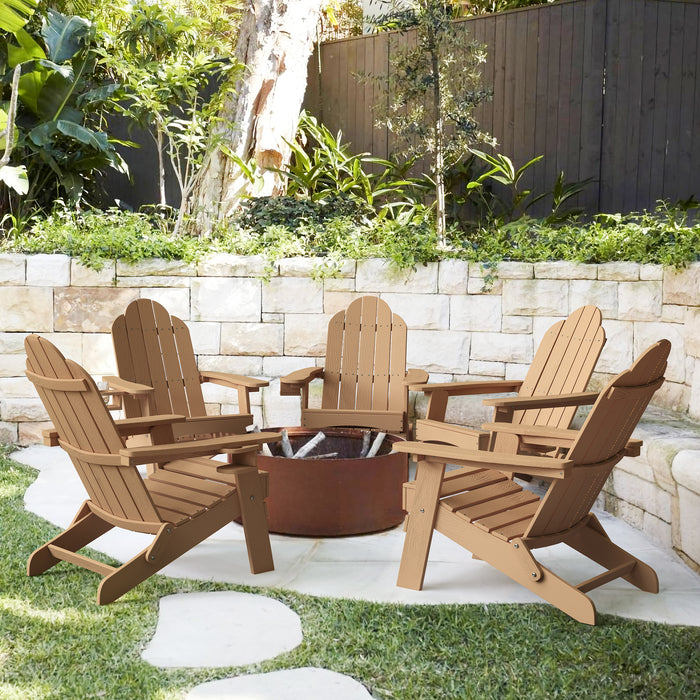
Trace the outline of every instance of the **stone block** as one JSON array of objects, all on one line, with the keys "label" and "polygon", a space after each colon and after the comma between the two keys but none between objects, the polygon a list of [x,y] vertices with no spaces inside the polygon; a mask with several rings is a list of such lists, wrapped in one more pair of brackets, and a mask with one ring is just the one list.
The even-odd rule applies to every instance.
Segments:
[{"label": "stone block", "polygon": [[355,278],[337,277],[328,277],[330,278],[325,278],[323,282],[324,294],[331,292],[355,292]]},{"label": "stone block", "polygon": [[530,364],[516,363],[507,363],[506,368],[505,379],[510,380],[524,380],[525,377],[530,368]]},{"label": "stone block", "polygon": [[664,322],[673,323],[685,323],[686,315],[689,307],[679,305],[663,304],[662,307],[660,320]]},{"label": "stone block", "polygon": [[[59,349],[65,357],[83,365],[83,335],[80,333],[47,333],[42,335]],[[113,351],[110,344],[109,354],[113,356]]]},{"label": "stone block", "polygon": [[664,269],[663,286],[663,304],[676,304],[692,306],[700,306],[700,263],[693,263],[688,267],[679,271],[669,267]]},{"label": "stone block", "polygon": [[18,425],[18,441],[20,446],[26,446],[43,442],[42,430],[53,428],[51,421],[43,421],[41,422],[23,422]]},{"label": "stone block", "polygon": [[23,354],[25,353],[24,344],[24,340],[28,334],[19,332],[9,333],[4,333],[0,332],[0,353],[5,354],[12,354],[16,353]]},{"label": "stone block", "polygon": [[284,325],[268,323],[222,323],[221,328],[221,353],[231,355],[282,355],[284,350]]},{"label": "stone block", "polygon": [[684,331],[686,353],[695,358],[700,357],[700,308],[691,307],[687,309]]},{"label": "stone block", "polygon": [[0,315],[0,331],[43,332],[49,332],[53,330],[53,302],[54,294],[52,288],[40,287],[0,287],[0,307],[3,311]]},{"label": "stone block", "polygon": [[464,373],[468,365],[469,357],[470,334],[465,332],[451,331],[409,330],[407,342],[407,366],[425,370],[431,373]]},{"label": "stone block", "polygon": [[531,334],[533,329],[532,317],[522,316],[505,316],[502,318],[501,329],[502,332],[508,334],[514,333],[519,334]]},{"label": "stone block", "polygon": [[118,375],[111,334],[107,334],[91,333],[82,335],[83,343],[82,353],[83,357],[83,364],[86,370],[93,375],[100,377],[104,375]]},{"label": "stone block", "polygon": [[198,367],[200,371],[204,370],[228,373],[254,377],[262,377],[262,357],[244,356],[217,355],[215,356],[203,355],[198,358]]},{"label": "stone block", "polygon": [[670,381],[667,379],[654,396],[653,400],[654,404],[676,412],[687,412],[690,401],[690,396],[691,392],[690,388],[684,384]]},{"label": "stone block", "polygon": [[696,420],[700,420],[700,359],[695,359],[695,365],[693,373],[693,380],[689,402],[689,413],[690,417]]},{"label": "stone block", "polygon": [[86,266],[76,259],[72,259],[70,271],[70,285],[75,287],[79,286],[86,287],[107,287],[113,285],[115,279],[116,263],[113,261],[107,261],[99,271]]},{"label": "stone block", "polygon": [[69,288],[57,289],[53,291],[54,326],[56,331],[87,332],[110,332],[112,323],[116,317],[123,313],[129,303],[140,297],[138,289],[120,289],[109,287],[107,288]]},{"label": "stone block", "polygon": [[700,456],[700,435],[696,438],[679,436],[677,433],[663,437],[658,437],[646,441],[646,460],[652,468],[655,481],[659,486],[670,493],[675,494],[677,484],[672,472],[672,466],[676,456],[683,451],[694,451]]},{"label": "stone block", "polygon": [[663,280],[663,275],[664,269],[663,265],[657,264],[640,264],[640,280],[657,281]]},{"label": "stone block", "polygon": [[596,366],[598,372],[617,374],[630,366],[634,358],[634,323],[627,321],[616,321],[604,319],[603,326],[606,333],[606,341]]},{"label": "stone block", "polygon": [[190,320],[195,321],[246,321],[259,322],[261,317],[262,293],[262,282],[256,279],[213,277],[201,277],[191,281],[191,311]]},{"label": "stone block", "polygon": [[287,314],[284,329],[284,355],[300,355],[323,357],[326,351],[327,330],[330,316],[320,314]]},{"label": "stone block", "polygon": [[26,278],[26,256],[19,254],[0,254],[0,286],[21,286],[25,284]]},{"label": "stone block", "polygon": [[611,262],[598,264],[598,280],[623,281],[636,281],[640,279],[640,264],[633,262]]},{"label": "stone block", "polygon": [[504,315],[532,315],[536,316],[567,315],[569,310],[569,282],[561,280],[503,280],[503,300],[502,311]]},{"label": "stone block", "polygon": [[382,294],[382,299],[388,304],[392,311],[400,316],[410,329],[447,330],[450,326],[451,310],[450,297],[446,295],[421,295],[394,293]]},{"label": "stone block", "polygon": [[[24,376],[9,376],[0,378],[0,396],[7,398],[24,398],[33,397],[37,394],[34,385]],[[2,362],[0,359],[0,367]]]},{"label": "stone block", "polygon": [[266,377],[278,378],[283,377],[292,372],[297,370],[315,366],[313,358],[305,357],[282,356],[274,357],[263,357],[263,375]]},{"label": "stone block", "polygon": [[673,474],[678,483],[679,524],[681,549],[696,565],[700,565],[700,529],[698,525],[698,514],[700,514],[700,471],[698,467],[700,460],[700,451],[683,451],[678,454],[674,460],[673,467]]},{"label": "stone block", "polygon": [[319,314],[323,312],[324,297],[322,284],[311,279],[301,278],[280,278],[273,279],[262,287],[262,311],[267,313],[304,314]]},{"label": "stone block", "polygon": [[660,281],[641,281],[637,282],[620,283],[618,293],[618,316],[619,320],[643,321],[659,321],[662,311],[662,285]]},{"label": "stone block", "polygon": [[[201,385],[204,399],[206,405],[216,406],[216,413],[236,413],[240,412],[238,406],[238,394],[235,388],[220,385],[209,382],[206,382]],[[260,391],[254,392],[250,391],[249,398],[251,405],[261,405],[262,401]],[[207,414],[212,412],[207,408]]]},{"label": "stone block", "polygon": [[61,287],[70,285],[70,274],[71,260],[69,256],[61,254],[35,254],[27,257],[26,277],[27,285],[34,286]]},{"label": "stone block", "polygon": [[184,321],[189,320],[190,314],[190,291],[189,287],[182,288],[176,287],[164,287],[162,288],[141,288],[141,297],[149,299],[161,304],[170,314]]},{"label": "stone block", "polygon": [[274,380],[270,386],[263,389],[263,423],[265,427],[288,427],[299,426],[301,423],[301,415],[300,402],[298,397],[294,397],[280,396],[279,389],[279,380]]},{"label": "stone block", "polygon": [[0,420],[7,422],[11,421],[15,422],[28,421],[44,421],[49,418],[40,399],[38,398],[3,398],[0,402]]},{"label": "stone block", "polygon": [[[529,263],[510,261],[503,261],[498,263],[496,269],[496,273],[499,279],[532,279],[534,276],[534,268],[533,264]],[[485,273],[482,269],[481,274]]]},{"label": "stone block", "polygon": [[140,288],[142,292],[148,288],[183,288],[188,289],[192,278],[186,277],[159,275],[136,277],[122,277],[117,279],[117,287],[122,288]]},{"label": "stone block", "polygon": [[451,296],[450,301],[449,323],[451,330],[466,331],[476,331],[497,332],[501,330],[502,315],[501,311],[502,301],[500,296],[478,295],[466,295],[462,296]]},{"label": "stone block", "polygon": [[14,444],[18,442],[18,424],[9,422],[0,422],[0,443],[5,444]]},{"label": "stone block", "polygon": [[324,305],[323,312],[329,315],[332,315],[340,311],[344,311],[354,300],[363,296],[363,293],[348,291],[330,291],[326,290],[324,293]]},{"label": "stone block", "polygon": [[597,278],[598,266],[594,264],[589,264],[561,261],[553,262],[540,262],[534,264],[534,278],[545,279],[586,280],[594,280]]},{"label": "stone block", "polygon": [[545,316],[532,318],[533,329],[532,333],[534,346],[535,350],[540,345],[544,336],[551,327],[551,326],[561,320],[565,320],[565,317]]},{"label": "stone block", "polygon": [[26,356],[19,354],[0,354],[0,377],[18,377],[23,375],[26,367]]},{"label": "stone block", "polygon": [[470,295],[501,295],[503,291],[503,280],[500,278],[488,278],[474,276],[470,275],[467,285],[467,293]]},{"label": "stone block", "polygon": [[311,278],[315,270],[323,265],[326,259],[321,257],[292,257],[282,259],[278,262],[279,268],[279,275],[282,277],[296,277]]},{"label": "stone block", "polygon": [[476,360],[470,360],[468,368],[469,368],[469,375],[504,378],[506,365],[501,362],[482,361]]},{"label": "stone block", "polygon": [[450,259],[440,261],[438,269],[438,291],[442,294],[465,294],[467,290],[469,263],[466,261]]},{"label": "stone block", "polygon": [[415,270],[401,270],[392,265],[389,260],[380,259],[358,260],[356,276],[356,288],[358,292],[391,293],[436,293],[438,286],[438,263],[433,263],[418,266]]},{"label": "stone block", "polygon": [[152,258],[139,261],[135,263],[130,263],[120,260],[117,261],[117,277],[139,277],[162,276],[196,277],[196,265],[176,260],[170,261],[158,258]]},{"label": "stone block", "polygon": [[266,274],[269,263],[268,259],[261,255],[251,256],[234,255],[225,253],[214,253],[209,255],[197,264],[197,276],[202,277],[261,277]]},{"label": "stone block", "polygon": [[505,362],[526,363],[531,362],[533,357],[533,344],[532,339],[529,335],[489,333],[472,333],[470,360],[477,360]]},{"label": "stone block", "polygon": [[220,351],[221,324],[216,322],[185,322],[189,329],[195,355],[218,355]]},{"label": "stone block", "polygon": [[618,314],[618,283],[610,281],[584,280],[575,280],[570,283],[570,296],[569,313],[582,306],[592,304],[599,307],[604,319],[616,319]]},{"label": "stone block", "polygon": [[660,518],[651,513],[645,512],[643,516],[642,531],[653,541],[659,545],[668,549],[672,549],[673,544],[672,539],[672,530],[671,523]]},{"label": "stone block", "polygon": [[672,344],[665,376],[668,381],[682,383],[685,379],[685,361],[686,357],[683,327],[677,324],[657,322],[634,322],[634,348],[635,358],[641,354],[645,349],[662,338],[668,339]]}]

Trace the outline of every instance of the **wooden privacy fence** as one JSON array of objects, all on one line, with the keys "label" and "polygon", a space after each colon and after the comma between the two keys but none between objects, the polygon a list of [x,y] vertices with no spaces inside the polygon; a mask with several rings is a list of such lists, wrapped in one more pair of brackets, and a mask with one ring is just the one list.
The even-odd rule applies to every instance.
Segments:
[{"label": "wooden privacy fence", "polygon": [[[498,151],[512,158],[517,166],[542,153],[544,160],[533,168],[526,184],[539,192],[550,189],[561,169],[569,180],[595,179],[578,200],[589,211],[630,211],[653,207],[657,198],[684,199],[700,192],[700,87],[696,82],[700,71],[700,3],[696,0],[564,0],[556,3],[461,21],[465,34],[486,45],[488,56],[483,71],[484,85],[493,87],[493,99],[477,108],[476,115],[482,128],[497,138]],[[366,151],[380,157],[390,157],[394,146],[393,135],[375,125],[371,107],[383,98],[379,87],[361,83],[352,76],[359,73],[387,74],[393,50],[412,39],[411,34],[386,33],[324,43],[311,59],[305,106],[334,132],[340,129],[356,153]]]}]

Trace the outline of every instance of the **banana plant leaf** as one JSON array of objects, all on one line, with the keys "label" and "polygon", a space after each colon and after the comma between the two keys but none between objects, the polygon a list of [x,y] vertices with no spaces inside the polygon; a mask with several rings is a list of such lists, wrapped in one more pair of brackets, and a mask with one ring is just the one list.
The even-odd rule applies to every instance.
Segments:
[{"label": "banana plant leaf", "polygon": [[38,4],[38,0],[0,0],[0,28],[1,30],[13,33],[21,29],[29,19],[35,10]]},{"label": "banana plant leaf", "polygon": [[21,195],[27,194],[29,187],[29,182],[25,166],[15,166],[5,165],[0,167],[0,181]]},{"label": "banana plant leaf", "polygon": [[53,10],[49,9],[41,32],[48,48],[50,58],[56,63],[60,64],[73,58],[82,48],[89,34],[91,25],[89,21],[77,16],[67,16]]}]

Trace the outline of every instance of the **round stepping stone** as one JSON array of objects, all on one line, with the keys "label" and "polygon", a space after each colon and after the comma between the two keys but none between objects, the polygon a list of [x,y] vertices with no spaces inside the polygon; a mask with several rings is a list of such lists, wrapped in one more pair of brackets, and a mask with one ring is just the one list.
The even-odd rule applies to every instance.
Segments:
[{"label": "round stepping stone", "polygon": [[308,700],[312,698],[333,698],[333,700],[371,700],[372,697],[362,684],[347,676],[324,669],[307,667],[299,669],[285,670],[262,674],[254,674],[208,682],[196,687],[186,696],[186,700],[269,700]]},{"label": "round stepping stone", "polygon": [[153,665],[161,667],[214,667],[246,665],[273,658],[298,646],[302,640],[301,620],[289,607],[268,597],[238,592],[210,592],[178,594],[161,598],[158,623],[154,636],[142,654],[142,658]]}]

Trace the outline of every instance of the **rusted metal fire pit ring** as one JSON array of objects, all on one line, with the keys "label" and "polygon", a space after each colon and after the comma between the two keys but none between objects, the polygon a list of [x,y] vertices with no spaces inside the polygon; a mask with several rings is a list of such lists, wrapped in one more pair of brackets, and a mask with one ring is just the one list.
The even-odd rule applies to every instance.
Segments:
[{"label": "rusted metal fire pit ring", "polygon": [[[404,438],[387,435],[378,456],[369,458],[343,457],[343,451],[338,449],[340,457],[318,459],[308,458],[294,459],[281,456],[281,445],[271,445],[274,457],[259,453],[257,460],[258,468],[269,473],[269,492],[268,503],[270,532],[284,534],[311,536],[339,536],[368,533],[388,529],[401,523],[404,516],[402,505],[402,486],[408,476],[407,454],[390,452],[391,444]],[[357,441],[359,453],[365,431],[356,429],[333,429],[322,430],[327,437],[310,455],[333,452],[345,440]],[[295,450],[316,435],[318,431],[301,428],[288,428],[288,433]]]}]

